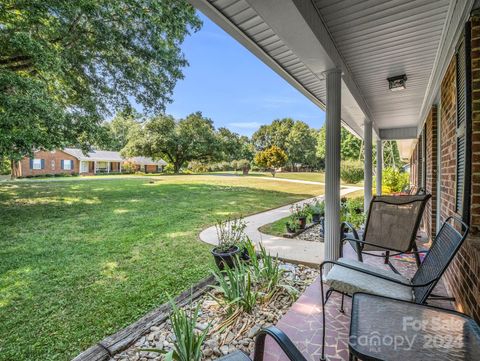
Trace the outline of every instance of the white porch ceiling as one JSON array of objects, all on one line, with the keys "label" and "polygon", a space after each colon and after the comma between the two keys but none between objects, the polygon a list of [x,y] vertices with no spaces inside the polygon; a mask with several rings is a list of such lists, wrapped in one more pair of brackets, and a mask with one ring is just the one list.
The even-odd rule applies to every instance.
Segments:
[{"label": "white porch ceiling", "polygon": [[[326,101],[325,83],[322,73],[335,67],[343,70],[342,97],[342,121],[352,130],[362,137],[362,126],[365,118],[372,120],[377,136],[392,128],[419,128],[436,92],[447,63],[453,53],[454,44],[473,4],[473,0],[189,0],[194,5],[239,41],[285,79],[323,109]],[[388,91],[387,77],[407,74],[407,89],[399,92]],[[408,132],[394,131],[387,134],[412,134]]]},{"label": "white porch ceiling", "polygon": [[[382,0],[315,0],[316,5],[339,51],[348,67],[372,113],[373,119],[379,128],[397,128],[417,126],[422,106],[450,8],[451,0],[417,0],[413,1],[393,0],[388,1]],[[393,92],[388,89],[387,77],[407,74],[407,90]]]}]

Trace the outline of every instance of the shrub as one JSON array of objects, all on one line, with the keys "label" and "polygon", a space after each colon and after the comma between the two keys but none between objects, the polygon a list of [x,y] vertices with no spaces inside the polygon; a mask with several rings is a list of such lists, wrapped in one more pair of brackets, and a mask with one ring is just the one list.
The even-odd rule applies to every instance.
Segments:
[{"label": "shrub", "polygon": [[246,159],[241,159],[237,161],[237,165],[238,169],[242,170],[244,174],[248,174],[248,173],[250,169],[250,162]]},{"label": "shrub", "polygon": [[317,199],[316,199],[311,203],[307,204],[306,207],[308,213],[311,217],[314,214],[318,214],[322,216],[324,216],[325,212],[325,203],[322,199],[322,201],[320,201]]},{"label": "shrub", "polygon": [[11,164],[10,160],[4,157],[0,157],[0,175],[9,175],[11,172]]},{"label": "shrub", "polygon": [[363,163],[359,161],[354,161],[348,160],[346,161],[342,161],[341,165],[340,174],[342,180],[347,183],[354,184],[359,182],[364,179],[364,172]]},{"label": "shrub", "polygon": [[396,168],[388,167],[383,170],[382,177],[383,186],[386,188],[389,193],[400,192],[409,186],[409,174]]},{"label": "shrub", "polygon": [[167,164],[164,168],[164,173],[169,174],[174,174],[174,167],[171,163]]},{"label": "shrub", "polygon": [[188,168],[191,172],[196,173],[207,173],[209,170],[209,166],[206,164],[202,163],[198,161],[192,161],[188,164]]},{"label": "shrub", "polygon": [[135,164],[131,161],[127,161],[122,164],[122,171],[125,173],[131,174],[135,172],[136,168]]},{"label": "shrub", "polygon": [[364,223],[366,219],[364,209],[364,197],[359,197],[357,198],[347,199],[342,201],[341,206],[341,216],[342,222],[347,222],[351,223],[354,227],[359,227]]}]

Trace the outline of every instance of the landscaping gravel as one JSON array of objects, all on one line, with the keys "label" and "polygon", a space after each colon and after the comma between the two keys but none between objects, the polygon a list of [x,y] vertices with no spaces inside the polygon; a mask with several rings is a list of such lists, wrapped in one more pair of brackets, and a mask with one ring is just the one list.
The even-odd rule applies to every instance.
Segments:
[{"label": "landscaping gravel", "polygon": [[[193,310],[200,303],[200,314],[196,327],[199,333],[210,325],[210,329],[202,349],[203,356],[201,360],[210,361],[237,350],[251,354],[254,349],[254,336],[261,328],[273,325],[286,313],[295,300],[286,290],[280,288],[269,301],[258,305],[251,314],[242,313],[226,326],[225,322],[228,317],[224,309],[212,298],[208,292],[189,305],[185,306]],[[175,337],[171,330],[171,324],[169,320],[150,328],[150,332],[142,336],[133,346],[121,353],[114,356],[112,360],[131,361],[163,360],[163,356],[159,353],[142,351],[140,349],[153,348],[167,352],[172,349]],[[285,271],[283,278],[298,291],[298,297],[318,276],[318,270],[301,265],[282,263],[282,267]]]},{"label": "landscaping gravel", "polygon": [[321,228],[321,224],[317,224],[307,229],[303,232],[296,236],[295,238],[298,239],[309,241],[319,242],[323,242],[323,235],[322,237],[320,232]]}]

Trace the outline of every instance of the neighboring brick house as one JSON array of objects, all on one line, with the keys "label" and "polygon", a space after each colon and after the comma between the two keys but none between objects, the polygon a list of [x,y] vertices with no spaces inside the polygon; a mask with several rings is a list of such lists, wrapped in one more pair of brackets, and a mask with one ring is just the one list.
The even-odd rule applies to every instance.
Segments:
[{"label": "neighboring brick house", "polygon": [[[44,151],[35,151],[33,158],[26,157],[19,163],[18,176],[23,177],[62,173],[90,175],[100,173],[122,173],[122,166],[127,160],[121,156],[120,152],[95,150],[89,152],[85,155],[82,150],[73,148],[66,148],[62,150]],[[161,159],[157,161],[147,157],[135,157],[128,160],[135,165],[137,169],[148,173],[161,172],[167,163]]]},{"label": "neighboring brick house", "polygon": [[455,298],[459,309],[480,321],[480,15],[474,12],[461,35],[448,67],[445,72],[437,99],[425,120],[424,128],[410,157],[412,186],[425,188],[432,196],[424,215],[424,229],[432,239],[444,220],[451,215],[456,215],[464,220],[470,227],[470,235],[446,272],[445,279],[449,290]]}]

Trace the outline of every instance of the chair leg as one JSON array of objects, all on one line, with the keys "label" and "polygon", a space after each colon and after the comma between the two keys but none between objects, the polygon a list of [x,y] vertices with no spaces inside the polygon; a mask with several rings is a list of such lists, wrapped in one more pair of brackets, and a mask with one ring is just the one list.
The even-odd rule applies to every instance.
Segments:
[{"label": "chair leg", "polygon": [[345,296],[343,292],[341,295],[341,306],[339,311],[340,313],[344,313],[345,312],[344,309],[344,300]]},{"label": "chair leg", "polygon": [[385,257],[384,264],[389,264],[389,260],[390,252],[388,251],[385,252]]},{"label": "chair leg", "polygon": [[415,243],[412,248],[415,253],[414,254],[415,260],[418,268],[419,266],[420,268],[421,262],[420,256],[418,252],[418,248],[416,244],[417,243]]}]

